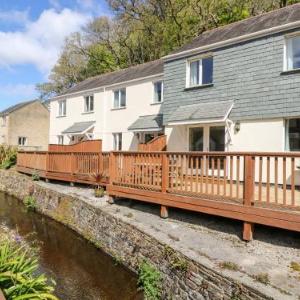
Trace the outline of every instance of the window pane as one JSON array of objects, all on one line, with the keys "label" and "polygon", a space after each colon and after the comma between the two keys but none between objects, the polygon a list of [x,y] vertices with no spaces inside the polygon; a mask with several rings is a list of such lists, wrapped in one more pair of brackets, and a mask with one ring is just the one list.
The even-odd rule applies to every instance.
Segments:
[{"label": "window pane", "polygon": [[85,104],[84,111],[87,112],[89,111],[89,97],[85,97]]},{"label": "window pane", "polygon": [[189,135],[190,141],[189,150],[192,151],[203,151],[203,128],[201,127],[197,128],[190,128]]},{"label": "window pane", "polygon": [[289,148],[287,148],[291,151],[300,151],[300,119],[292,119],[288,121],[289,126],[288,131],[288,140]]},{"label": "window pane", "polygon": [[209,151],[225,151],[225,127],[221,126],[217,126],[219,127],[210,127],[209,146]]},{"label": "window pane", "polygon": [[120,90],[114,92],[114,108],[118,108],[119,106],[119,91]]},{"label": "window pane", "polygon": [[90,111],[94,111],[94,96],[90,96]]},{"label": "window pane", "polygon": [[300,37],[297,37],[292,39],[292,44],[293,62],[293,69],[297,69],[300,68]]},{"label": "window pane", "polygon": [[122,149],[122,133],[119,133],[118,136],[118,150],[121,151]]},{"label": "window pane", "polygon": [[162,100],[162,82],[156,82],[154,85],[155,92],[154,95],[155,96],[154,101],[157,102],[161,102]]},{"label": "window pane", "polygon": [[125,107],[126,105],[126,89],[122,89],[121,92],[121,102],[120,107]]},{"label": "window pane", "polygon": [[195,61],[190,63],[190,86],[194,86],[199,84],[199,61]]},{"label": "window pane", "polygon": [[209,84],[213,82],[213,57],[208,57],[210,58],[204,58],[202,61],[202,84]]}]

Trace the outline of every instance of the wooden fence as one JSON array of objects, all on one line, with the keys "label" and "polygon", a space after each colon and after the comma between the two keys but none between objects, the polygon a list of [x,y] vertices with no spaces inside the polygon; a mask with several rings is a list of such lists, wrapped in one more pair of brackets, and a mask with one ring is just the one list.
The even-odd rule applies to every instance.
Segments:
[{"label": "wooden fence", "polygon": [[165,151],[167,147],[166,145],[167,141],[167,139],[165,135],[160,135],[162,136],[158,136],[152,140],[147,143],[138,145],[138,151],[147,152]]},{"label": "wooden fence", "polygon": [[40,172],[42,176],[46,178],[94,184],[96,183],[93,174],[103,174],[102,183],[107,185],[107,191],[110,198],[122,197],[154,203],[161,205],[161,215],[166,217],[168,206],[236,219],[244,222],[243,239],[248,240],[252,239],[254,223],[262,224],[296,231],[300,232],[300,153],[281,153],[191,152],[182,153],[168,152],[121,152],[99,153],[51,152],[19,152],[18,157],[18,170],[25,173]]}]

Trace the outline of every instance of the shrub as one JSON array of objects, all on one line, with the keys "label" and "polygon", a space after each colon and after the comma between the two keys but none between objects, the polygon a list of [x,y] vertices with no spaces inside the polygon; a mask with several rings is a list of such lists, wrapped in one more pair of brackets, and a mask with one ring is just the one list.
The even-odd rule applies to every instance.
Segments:
[{"label": "shrub", "polygon": [[223,262],[222,262],[218,265],[223,269],[231,270],[233,271],[237,271],[239,270],[239,266],[235,263],[229,261],[225,261]]},{"label": "shrub", "polygon": [[266,285],[270,283],[270,279],[268,274],[266,273],[261,273],[256,275],[255,274],[254,279],[257,281],[262,283]]},{"label": "shrub", "polygon": [[161,298],[161,275],[159,271],[153,266],[146,261],[143,261],[140,266],[139,269],[139,274],[138,283],[140,290],[143,290],[145,298],[145,299],[150,300],[157,300]]},{"label": "shrub", "polygon": [[36,204],[36,199],[32,196],[26,196],[23,201],[24,204],[28,211],[35,211],[37,205]]},{"label": "shrub", "polygon": [[100,198],[104,197],[105,193],[105,191],[103,187],[98,186],[98,187],[95,188],[94,193],[96,198]]},{"label": "shrub", "polygon": [[27,299],[58,300],[53,294],[55,283],[50,284],[44,274],[37,275],[38,263],[37,259],[30,255],[27,249],[22,246],[18,246],[7,240],[8,241],[1,241],[0,246],[0,287],[4,294],[7,300],[18,299]]},{"label": "shrub", "polygon": [[38,173],[36,172],[32,174],[32,180],[35,181],[39,181],[40,179],[40,177]]},{"label": "shrub", "polygon": [[0,147],[0,167],[3,169],[8,169],[15,165],[17,160],[17,149],[13,147],[2,145]]}]

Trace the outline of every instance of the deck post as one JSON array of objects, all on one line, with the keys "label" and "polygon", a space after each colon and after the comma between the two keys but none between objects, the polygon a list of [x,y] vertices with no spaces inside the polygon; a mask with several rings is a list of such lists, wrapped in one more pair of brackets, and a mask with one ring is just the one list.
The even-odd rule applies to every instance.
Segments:
[{"label": "deck post", "polygon": [[[244,199],[243,204],[246,206],[252,206],[254,201],[255,179],[255,158],[254,156],[246,155],[244,158]],[[243,239],[246,241],[251,241],[253,238],[254,224],[249,222],[245,221],[243,225]]]},{"label": "deck post", "polygon": [[[169,184],[169,162],[167,153],[162,153],[162,178],[161,189],[162,193],[167,193],[167,191]],[[160,216],[163,218],[168,218],[168,209],[167,207],[162,205],[161,207]]]},{"label": "deck post", "polygon": [[160,213],[160,217],[164,219],[168,218],[168,207],[161,205]]}]

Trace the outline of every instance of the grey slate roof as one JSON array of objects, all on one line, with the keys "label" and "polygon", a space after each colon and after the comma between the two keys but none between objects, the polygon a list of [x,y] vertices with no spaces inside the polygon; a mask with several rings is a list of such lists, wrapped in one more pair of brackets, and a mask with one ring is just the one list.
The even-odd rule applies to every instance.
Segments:
[{"label": "grey slate roof", "polygon": [[11,106],[7,108],[1,112],[0,111],[0,116],[4,116],[9,114],[17,110],[22,108],[35,102],[40,101],[38,100],[32,100],[30,101],[22,102],[15,105]]},{"label": "grey slate roof", "polygon": [[79,122],[75,123],[71,126],[62,132],[64,134],[70,134],[81,133],[85,131],[95,123],[94,121],[90,122]]},{"label": "grey slate roof", "polygon": [[173,114],[169,117],[169,123],[175,122],[194,121],[202,121],[202,122],[206,121],[219,120],[223,120],[229,113],[233,105],[233,101],[220,101],[222,102],[217,102],[201,103],[189,105],[184,105],[177,108]]},{"label": "grey slate roof", "polygon": [[130,126],[129,126],[128,130],[135,131],[141,131],[151,129],[155,130],[159,130],[162,129],[163,116],[160,113],[159,115],[155,115],[141,116]]},{"label": "grey slate roof", "polygon": [[191,42],[185,45],[172,53],[172,54],[176,54],[185,51],[205,46],[219,42],[249,34],[279,26],[298,21],[300,20],[300,3],[292,5],[279,9],[266,13],[237,22],[214,29],[205,32],[196,38]]},{"label": "grey slate roof", "polygon": [[58,96],[60,96],[92,89],[104,87],[105,86],[123,82],[141,78],[150,76],[154,75],[163,74],[163,60],[157,60],[150,62],[130,67],[129,68],[116,71],[89,78],[83,81],[72,87],[63,93]]}]

